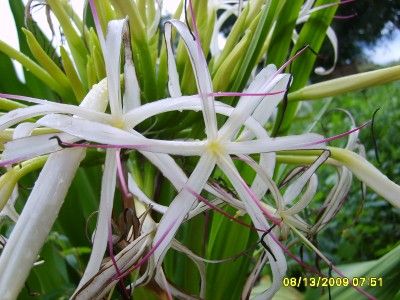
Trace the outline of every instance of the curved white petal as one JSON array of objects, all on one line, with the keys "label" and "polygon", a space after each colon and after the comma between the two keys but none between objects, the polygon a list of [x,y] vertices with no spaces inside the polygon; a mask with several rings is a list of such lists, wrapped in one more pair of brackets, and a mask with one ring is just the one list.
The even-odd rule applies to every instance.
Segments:
[{"label": "curved white petal", "polygon": [[213,92],[211,76],[210,76],[207,63],[201,48],[193,38],[185,24],[176,20],[168,20],[165,24],[165,31],[171,31],[173,25],[179,33],[188,51],[189,57],[193,67],[194,75],[196,79],[197,87],[200,95],[203,100],[203,113],[207,136],[211,139],[215,138],[217,134],[217,124],[214,105],[214,97],[208,95]]},{"label": "curved white petal", "polygon": [[86,140],[106,145],[112,145],[119,148],[133,148],[151,152],[175,154],[178,155],[201,155],[204,150],[204,142],[190,141],[173,141],[148,139],[137,133],[134,134],[112,126],[87,120],[61,115],[57,115],[48,115],[37,121],[40,125],[56,129]]},{"label": "curved white petal", "polygon": [[[273,102],[269,103],[268,100],[270,96],[242,96],[234,111],[231,116],[226,122],[219,132],[219,137],[223,139],[232,139],[232,138],[240,128],[248,117],[249,118],[261,101],[265,98],[266,104],[263,105],[261,112],[265,111],[270,105],[271,110],[275,108],[277,104],[283,97],[284,93],[282,93],[282,97],[278,98]],[[289,74],[276,74],[276,70],[274,66],[270,65],[261,71],[256,77],[245,93],[268,93],[273,91],[277,92],[276,86],[282,81],[287,82],[289,78]],[[263,114],[259,113],[263,118]]]},{"label": "curved white petal", "polygon": [[[263,213],[258,206],[252,199],[248,191],[246,190],[244,182],[233,163],[229,157],[225,157],[218,160],[218,165],[227,176],[235,189],[244,203],[246,210],[251,218],[255,227],[262,230],[267,231],[270,227]],[[263,232],[258,232],[259,236],[264,239],[264,241],[268,246],[273,254],[273,257],[269,251],[265,251],[265,255],[267,256],[270,263],[271,269],[273,275],[271,287],[257,299],[269,299],[274,295],[281,285],[283,277],[286,273],[287,266],[285,257],[281,248],[271,237],[272,233],[263,237]]]},{"label": "curved white petal", "polygon": [[34,123],[27,122],[19,124],[15,127],[13,135],[13,139],[17,139],[26,137],[27,136],[31,135],[32,131],[38,127],[39,127],[39,125]]},{"label": "curved white petal", "polygon": [[307,207],[308,205],[314,197],[317,191],[318,181],[318,177],[314,174],[313,174],[310,179],[307,187],[305,191],[298,202],[296,203],[291,207],[285,210],[285,214],[289,215],[293,215],[298,213]]},{"label": "curved white petal", "polygon": [[122,114],[122,104],[121,99],[120,78],[121,52],[122,38],[123,32],[128,30],[127,27],[127,19],[121,20],[112,20],[108,23],[108,27],[107,32],[105,43],[105,49],[103,49],[104,56],[106,68],[109,97],[109,102],[112,114],[114,115],[121,116]]},{"label": "curved white petal", "polygon": [[1,161],[19,160],[20,161],[32,158],[36,156],[44,155],[61,150],[63,149],[58,145],[58,142],[54,139],[49,139],[55,136],[59,137],[62,141],[70,143],[74,142],[79,139],[66,133],[59,133],[55,134],[48,134],[33,136],[17,139],[7,142],[4,146],[4,150],[1,157]]},{"label": "curved white petal", "polygon": [[172,48],[171,42],[172,34],[171,27],[168,27],[168,29],[166,28],[164,36],[165,38],[166,45],[167,51],[168,73],[168,87],[169,93],[171,97],[178,97],[182,96],[182,93],[180,88],[179,75],[178,73],[174,55]]},{"label": "curved white petal", "polygon": [[205,154],[200,157],[200,159],[191,175],[185,185],[169,206],[169,208],[160,221],[156,234],[154,238],[153,245],[159,243],[159,247],[154,251],[154,259],[157,265],[161,264],[164,256],[168,248],[171,241],[183,220],[190,210],[197,199],[196,194],[200,194],[203,188],[215,166],[215,158],[208,155],[209,154]]},{"label": "curved white petal", "polygon": [[352,179],[353,174],[345,167],[339,167],[338,170],[338,175],[339,179],[328,195],[322,207],[326,208],[321,216],[311,230],[311,233],[317,232],[327,225],[331,219],[335,216],[349,192],[351,187]]},{"label": "curved white petal", "polygon": [[300,177],[296,179],[293,183],[288,186],[284,194],[284,202],[286,205],[292,203],[293,200],[299,195],[306,184],[319,167],[322,164],[328,159],[330,155],[330,151],[324,151],[315,161],[315,162],[308,167],[306,171],[302,173]]},{"label": "curved white petal", "polygon": [[71,182],[80,163],[83,158],[85,150],[80,149],[67,149],[57,153],[51,154],[37,180],[17,223],[14,228],[8,241],[0,257],[0,292],[2,299],[7,300],[16,299],[27,277],[32,266],[36,260],[39,252],[48,235],[60,209]]},{"label": "curved white petal", "polygon": [[71,105],[59,104],[53,103],[55,104],[37,105],[28,107],[14,110],[0,117],[0,131],[8,128],[24,120],[34,117],[47,114],[54,113],[61,113],[75,115],[89,120],[93,120],[101,122],[110,122],[112,117],[106,114],[97,112],[84,108],[76,106]]},{"label": "curved white petal", "polygon": [[299,149],[311,149],[324,148],[325,144],[323,143],[319,144],[318,142],[323,140],[323,137],[317,134],[310,133],[310,134],[295,135],[291,136],[281,137],[266,139],[262,139],[240,142],[227,142],[225,146],[226,151],[231,154],[247,154],[268,152],[272,152],[288,150]]},{"label": "curved white petal", "polygon": [[123,97],[123,113],[126,113],[131,110],[135,108],[140,106],[140,89],[133,60],[132,58],[131,41],[129,37],[129,32],[128,30],[124,32],[125,37],[123,39],[125,51],[124,77],[124,85],[125,89]]},{"label": "curved white petal", "polygon": [[96,228],[92,250],[88,264],[78,286],[80,288],[99,271],[104,255],[106,249],[109,230],[108,226],[111,221],[111,217],[114,199],[114,196],[116,184],[116,173],[117,169],[116,164],[116,149],[107,149],[102,180],[101,191],[100,204]]},{"label": "curved white petal", "polygon": [[142,191],[133,179],[131,175],[129,173],[128,178],[128,187],[130,192],[141,202],[148,206],[149,206],[156,211],[163,214],[167,211],[168,207],[159,204],[148,198],[146,194]]},{"label": "curved white petal", "polygon": [[334,60],[332,66],[328,69],[326,69],[322,67],[318,67],[315,69],[315,73],[319,75],[327,75],[333,72],[336,66],[338,59],[338,55],[339,51],[338,46],[338,40],[336,34],[332,28],[330,27],[328,27],[327,32],[327,36],[332,45],[334,53]]},{"label": "curved white petal", "polygon": [[[273,112],[276,110],[277,106],[284,97],[284,93],[273,95],[264,97],[260,103],[253,112],[252,117],[257,121],[263,126],[267,123]],[[290,76],[286,76],[285,78],[278,82],[278,84],[270,91],[273,92],[284,91],[286,88],[290,79]],[[254,136],[248,130],[244,130],[239,139],[243,140],[250,139]]]}]

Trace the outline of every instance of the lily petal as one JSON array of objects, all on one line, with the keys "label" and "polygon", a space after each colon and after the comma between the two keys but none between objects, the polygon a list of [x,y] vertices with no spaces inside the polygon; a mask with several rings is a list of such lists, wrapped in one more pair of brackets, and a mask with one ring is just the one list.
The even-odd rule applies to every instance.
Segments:
[{"label": "lily petal", "polygon": [[127,20],[126,19],[122,20],[113,20],[109,22],[107,32],[105,43],[105,49],[103,49],[105,62],[106,66],[106,71],[108,80],[109,102],[112,114],[118,116],[122,116],[122,104],[121,100],[120,79],[121,52],[122,38],[123,33],[128,30],[127,24]]},{"label": "lily petal", "polygon": [[310,134],[305,134],[289,136],[266,139],[262,139],[240,142],[227,142],[225,146],[226,151],[231,154],[248,154],[268,152],[272,152],[288,150],[297,149],[307,149],[324,148],[324,143],[319,144],[318,142],[323,140],[323,137],[317,134],[309,133]]},{"label": "lily petal", "polygon": [[115,157],[116,153],[116,149],[107,149],[103,176],[102,179],[101,194],[99,211],[94,240],[92,250],[88,264],[78,286],[78,290],[82,286],[99,271],[107,245],[108,231],[109,230],[108,225],[110,221],[112,212],[116,182],[116,172],[117,170]]},{"label": "lily petal", "polygon": [[[196,198],[190,191],[200,194],[211,173],[214,168],[216,159],[207,154],[201,155],[201,157],[185,186],[175,198],[170,205],[169,208],[160,221],[154,240],[153,244],[158,243],[168,230],[168,234],[164,238],[154,253],[154,259],[157,265],[161,264],[163,258],[167,250],[172,239],[186,215],[188,214],[196,200]],[[173,224],[172,228],[169,227]]]},{"label": "lily petal", "polygon": [[0,162],[5,161],[13,161],[17,162],[32,158],[36,156],[39,156],[62,150],[62,149],[58,144],[56,140],[50,138],[57,136],[63,141],[70,143],[73,143],[79,139],[66,133],[60,133],[58,134],[47,134],[16,139],[6,143],[4,146],[4,150],[2,154],[2,159]]},{"label": "lily petal", "polygon": [[207,136],[211,139],[215,138],[217,134],[217,124],[214,105],[214,98],[208,95],[213,92],[212,85],[212,81],[204,54],[193,39],[193,38],[185,24],[176,20],[168,20],[165,24],[165,31],[171,31],[173,25],[179,33],[188,51],[189,57],[192,64],[197,85],[198,90],[203,101],[203,113]]},{"label": "lily petal", "polygon": [[308,167],[306,171],[302,173],[300,177],[296,179],[293,183],[289,185],[285,192],[284,196],[284,200],[285,204],[289,204],[290,203],[299,195],[306,184],[311,177],[322,164],[328,159],[330,155],[330,151],[324,151],[312,165]]},{"label": "lily petal", "polygon": [[106,124],[99,123],[67,116],[53,114],[55,115],[48,115],[37,121],[40,125],[56,129],[86,140],[106,145],[114,146],[116,148],[125,148],[140,149],[144,151],[163,153],[167,153],[179,155],[201,155],[204,150],[204,142],[186,141],[173,141],[148,139],[137,133],[131,133]]},{"label": "lily petal", "polygon": [[13,230],[0,258],[0,292],[4,300],[9,300],[16,299],[27,277],[32,266],[36,260],[37,256],[47,237],[56,218],[75,173],[86,151],[82,149],[67,149],[60,152],[52,154],[47,161],[36,182],[18,221]]},{"label": "lily petal", "polygon": [[[227,156],[218,160],[218,166],[222,169],[229,179],[245,205],[247,211],[252,220],[255,227],[267,231],[269,230],[270,226],[265,218],[263,213],[254,202],[244,186],[244,182],[230,158]],[[257,299],[270,299],[281,286],[283,277],[286,273],[287,266],[285,257],[281,248],[269,235],[263,236],[263,232],[258,232],[259,235],[270,249],[273,255],[268,251],[265,251],[265,255],[267,256],[270,263],[273,279],[271,287]]]}]

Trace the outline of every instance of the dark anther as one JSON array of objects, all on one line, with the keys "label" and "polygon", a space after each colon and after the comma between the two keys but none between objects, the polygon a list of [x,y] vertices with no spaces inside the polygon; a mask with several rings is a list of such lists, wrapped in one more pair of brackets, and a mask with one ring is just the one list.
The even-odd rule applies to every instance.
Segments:
[{"label": "dark anther", "polygon": [[303,263],[304,259],[304,245],[301,245],[299,251],[300,257],[300,259]]},{"label": "dark anther", "polygon": [[[192,37],[193,37],[193,40],[196,40],[196,38],[191,29],[191,27],[188,20],[188,14],[187,10],[188,10],[187,0],[185,0],[184,4],[185,8],[184,10],[185,12],[185,18],[186,24]],[[192,17],[193,19],[193,16]]]},{"label": "dark anther", "polygon": [[[298,49],[292,57],[296,56],[296,55],[305,50],[308,50],[317,57],[323,59],[326,57],[323,57],[315,50],[308,44],[307,44]],[[293,63],[291,63],[289,67],[289,73],[292,73],[292,67]]]},{"label": "dark anther", "polygon": [[376,113],[381,109],[379,108],[375,110],[372,117],[371,128],[371,136],[373,141],[375,156],[378,163],[379,164],[381,164],[379,157],[378,146],[377,147],[377,142],[374,130],[375,119]]},{"label": "dark anther", "polygon": [[310,45],[307,45],[303,47],[303,49],[300,49],[303,50],[305,48],[306,48],[311,51],[314,55],[318,57],[319,56],[318,52],[313,49]]},{"label": "dark anther", "polygon": [[288,96],[289,90],[293,77],[294,76],[290,75],[286,88],[286,89],[282,102],[282,113],[277,115],[279,116],[278,117],[276,129],[273,134],[272,136],[274,137],[278,135],[280,129],[284,119],[285,114],[288,104]]},{"label": "dark anther", "polygon": [[266,235],[268,235],[277,225],[278,224],[273,224],[267,231],[266,230],[262,236],[262,239],[264,239]]},{"label": "dark anther", "polygon": [[272,225],[266,232],[265,231],[261,238],[260,241],[261,244],[269,254],[273,257],[274,261],[278,261],[277,260],[275,256],[272,252],[268,245],[265,243],[264,239],[273,229],[274,227],[275,229],[276,224]]},{"label": "dark anther", "polygon": [[56,140],[57,140],[58,145],[62,148],[70,148],[73,146],[64,143],[58,136],[52,136],[54,137],[50,137],[49,140],[55,139]]},{"label": "dark anther", "polygon": [[[57,140],[58,145],[62,148],[70,148],[74,147],[74,146],[64,142],[57,136],[52,136],[54,137],[50,137],[49,140],[55,139],[56,140]],[[82,144],[86,142],[86,140],[80,140],[76,142],[74,143],[76,144]]]}]

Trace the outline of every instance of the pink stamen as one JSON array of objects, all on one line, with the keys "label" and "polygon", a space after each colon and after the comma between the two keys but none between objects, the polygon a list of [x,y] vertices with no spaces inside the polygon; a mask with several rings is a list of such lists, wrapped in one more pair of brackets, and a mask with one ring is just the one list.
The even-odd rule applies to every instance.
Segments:
[{"label": "pink stamen", "polygon": [[[343,0],[343,1],[336,3],[326,4],[322,5],[326,8],[327,8],[340,5],[346,4],[357,1],[355,0]],[[319,7],[315,7],[313,8],[317,8]]]},{"label": "pink stamen", "polygon": [[0,161],[0,167],[6,167],[16,163],[18,163],[22,161],[27,159],[28,158],[20,157],[18,158],[17,158],[9,160],[4,161]]},{"label": "pink stamen", "polygon": [[224,97],[249,96],[268,96],[282,94],[286,92],[286,90],[282,90],[284,91],[271,92],[267,93],[254,93],[236,92],[219,92],[209,93],[208,96],[220,97]]},{"label": "pink stamen", "polygon": [[136,269],[140,268],[143,264],[147,262],[148,260],[154,253],[172,229],[175,224],[176,224],[177,220],[173,221],[175,222],[172,222],[165,232],[162,235],[158,241],[153,246],[149,251],[138,263],[133,266],[120,276],[116,279],[121,279],[125,277],[130,274],[130,273]]},{"label": "pink stamen", "polygon": [[325,143],[335,140],[336,140],[349,135],[354,132],[358,131],[365,127],[371,123],[371,121],[368,121],[358,127],[354,128],[350,130],[334,136],[327,138],[314,142],[309,143],[307,144],[302,145],[304,146],[310,146]]},{"label": "pink stamen", "polygon": [[356,13],[350,15],[340,16],[341,15],[334,16],[334,19],[345,20],[353,18],[359,15]]},{"label": "pink stamen", "polygon": [[105,40],[103,31],[101,26],[99,17],[96,6],[94,2],[94,0],[89,0],[89,3],[93,17],[96,29],[100,42],[102,48],[105,49],[104,47],[105,45]]},{"label": "pink stamen", "polygon": [[280,226],[282,222],[282,220],[281,219],[276,217],[273,215],[263,206],[261,201],[254,193],[249,187],[245,181],[239,176],[238,177],[238,178],[242,185],[245,189],[248,194],[249,194],[251,198],[263,213],[266,217],[276,225]]},{"label": "pink stamen", "polygon": [[343,0],[339,3],[337,4],[341,5],[349,3],[357,1],[355,0]]},{"label": "pink stamen", "polygon": [[204,203],[211,208],[215,210],[224,216],[233,221],[252,230],[260,231],[262,232],[266,232],[266,230],[258,229],[253,226],[246,223],[234,217],[223,210],[217,206],[213,204],[204,197],[194,191],[188,187],[185,188],[200,201]]},{"label": "pink stamen", "polygon": [[193,5],[192,0],[189,0],[189,7],[192,19],[192,23],[194,34],[198,48],[198,49],[201,54],[202,50],[199,33],[197,26],[196,17],[194,13]]},{"label": "pink stamen", "polygon": [[304,51],[306,51],[309,47],[309,45],[307,45],[301,49],[286,62],[277,70],[273,76],[274,77],[283,72],[283,70],[295,60],[301,55],[302,55]]},{"label": "pink stamen", "polygon": [[117,173],[119,181],[123,195],[124,199],[126,200],[132,197],[132,195],[129,191],[127,185],[126,179],[124,175],[123,169],[121,161],[121,151],[119,148],[116,152],[116,159]]}]

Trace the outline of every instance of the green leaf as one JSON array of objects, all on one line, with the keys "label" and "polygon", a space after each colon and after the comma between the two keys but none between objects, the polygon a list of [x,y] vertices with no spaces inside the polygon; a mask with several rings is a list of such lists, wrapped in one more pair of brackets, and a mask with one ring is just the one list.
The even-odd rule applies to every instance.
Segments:
[{"label": "green leaf", "polygon": [[302,6],[302,1],[287,1],[283,7],[280,13],[278,18],[279,22],[277,22],[275,27],[270,45],[267,56],[267,64],[273,64],[277,66],[281,66],[285,61],[287,57],[290,47],[292,40],[293,33],[300,10]]},{"label": "green leaf", "polygon": [[[320,49],[326,36],[326,32],[332,20],[338,6],[333,6],[318,11],[312,14],[307,22],[303,26],[300,32],[299,37],[292,51],[291,56],[295,55],[297,51],[308,45],[313,49],[313,51],[319,52]],[[295,91],[305,86],[306,85],[313,70],[316,59],[316,55],[311,51],[305,51],[295,60],[289,68],[290,72],[293,76],[293,82],[290,90]],[[277,135],[279,129],[279,132],[283,133],[287,132],[294,117],[295,117],[299,103],[288,103],[286,110],[281,106],[278,112],[277,120],[274,126],[273,135]],[[317,0],[314,6],[315,7],[333,2],[330,0]]]},{"label": "green leaf", "polygon": [[271,28],[273,23],[282,6],[286,1],[281,1],[274,0],[266,2],[262,11],[260,18],[253,36],[252,35],[251,41],[244,58],[240,66],[238,73],[234,82],[232,86],[232,91],[240,91],[244,88],[247,83],[251,73],[254,68],[258,62],[257,60],[259,56],[265,41]]},{"label": "green leaf", "polygon": [[28,95],[29,92],[25,85],[21,82],[17,76],[15,69],[9,57],[3,53],[0,52],[0,63],[1,69],[3,74],[7,74],[7,76],[2,77],[2,80],[0,80],[0,92],[5,93],[9,93],[21,95]]},{"label": "green leaf", "polygon": [[[24,14],[25,8],[24,4],[22,0],[9,0],[9,4],[14,17],[15,22],[18,35],[19,43],[20,47],[20,51],[32,59],[33,57],[31,54],[22,29],[25,25]],[[31,96],[42,98],[50,99],[54,99],[54,93],[52,93],[49,87],[29,71],[25,69],[24,74],[27,88],[29,89]],[[48,53],[55,53],[54,49],[51,45],[47,38],[42,32],[34,21],[28,23],[32,30],[35,34],[39,41],[41,42],[44,49],[48,49]]]},{"label": "green leaf", "polygon": [[[249,267],[251,264],[251,259],[248,255],[243,255],[238,258],[231,261],[220,264],[208,264],[206,269],[207,279],[207,288],[206,299],[224,300],[225,299],[240,299],[242,289],[250,271]],[[212,259],[222,259],[231,257],[239,254],[246,250],[256,243],[256,235],[250,230],[232,222],[225,217],[218,214],[214,214],[210,232],[207,258]],[[235,212],[231,209],[227,211],[232,214]]]}]

